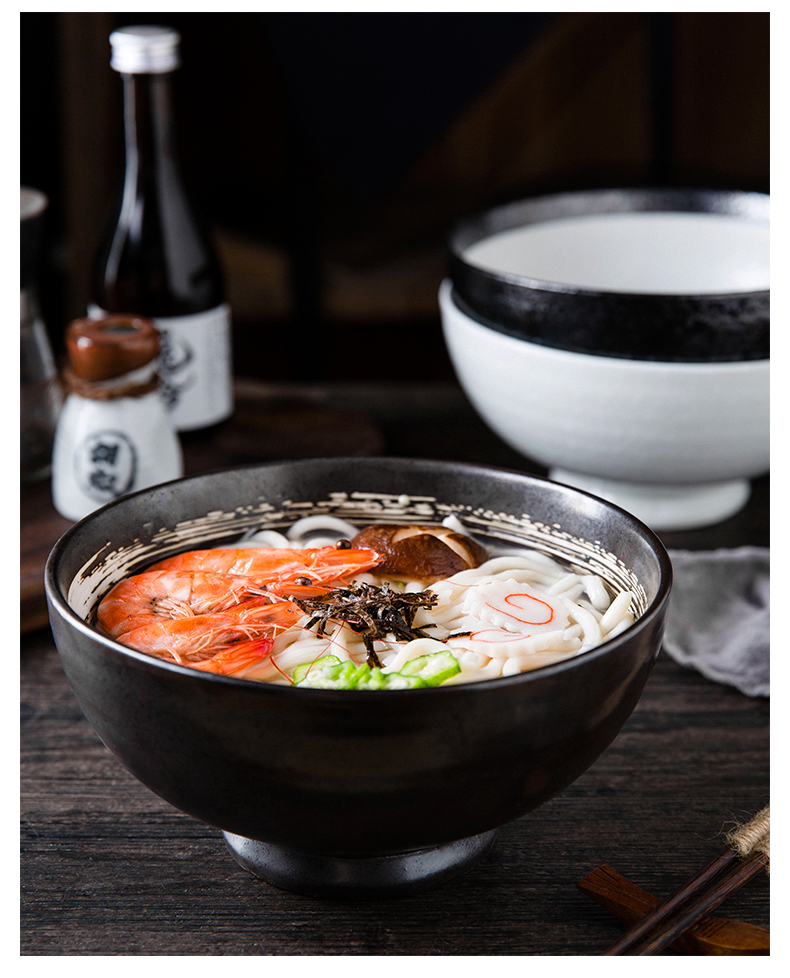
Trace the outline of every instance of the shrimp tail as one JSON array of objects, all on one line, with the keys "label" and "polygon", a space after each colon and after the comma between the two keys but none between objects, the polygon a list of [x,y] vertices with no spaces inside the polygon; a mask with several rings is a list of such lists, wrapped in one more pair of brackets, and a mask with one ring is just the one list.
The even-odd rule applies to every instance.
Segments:
[{"label": "shrimp tail", "polygon": [[212,657],[201,662],[188,664],[194,669],[222,675],[233,675],[263,660],[270,654],[273,644],[273,638],[259,638],[253,640],[238,642],[222,650]]}]

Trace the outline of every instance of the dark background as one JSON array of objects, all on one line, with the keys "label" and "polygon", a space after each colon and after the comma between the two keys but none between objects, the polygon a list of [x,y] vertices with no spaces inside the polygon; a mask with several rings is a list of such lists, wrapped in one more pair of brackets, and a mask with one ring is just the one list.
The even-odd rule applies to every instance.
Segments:
[{"label": "dark background", "polygon": [[122,175],[121,80],[109,67],[109,34],[116,26],[161,22],[181,32],[183,67],[174,75],[176,122],[182,168],[198,209],[213,229],[234,314],[234,355],[237,374],[267,380],[420,380],[453,377],[441,335],[436,294],[445,269],[444,237],[456,218],[495,203],[545,192],[592,187],[666,185],[769,191],[769,15],[765,13],[593,13],[535,14],[394,13],[210,14],[22,13],[21,18],[21,182],[45,190],[52,202],[41,300],[57,353],[67,320],[84,313],[90,265]]}]

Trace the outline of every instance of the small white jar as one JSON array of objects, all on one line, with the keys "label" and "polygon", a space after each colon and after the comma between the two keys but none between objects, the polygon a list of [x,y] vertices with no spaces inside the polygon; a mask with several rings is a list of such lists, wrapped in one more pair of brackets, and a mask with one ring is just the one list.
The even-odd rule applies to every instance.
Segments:
[{"label": "small white jar", "polygon": [[183,476],[182,448],[159,391],[157,368],[160,336],[151,321],[131,316],[110,316],[95,320],[83,319],[71,323],[65,336],[69,363],[63,374],[68,393],[58,419],[53,450],[52,473],[53,502],[58,512],[69,520],[79,520],[101,506],[125,494]]}]

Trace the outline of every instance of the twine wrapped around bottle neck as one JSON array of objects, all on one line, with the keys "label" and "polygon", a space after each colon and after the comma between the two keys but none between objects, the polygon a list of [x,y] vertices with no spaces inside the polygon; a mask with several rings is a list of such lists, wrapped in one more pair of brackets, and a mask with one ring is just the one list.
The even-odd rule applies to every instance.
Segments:
[{"label": "twine wrapped around bottle neck", "polygon": [[[726,841],[729,846],[735,849],[742,858],[755,852],[762,853],[770,860],[770,806],[767,806],[746,824],[738,827],[727,834]],[[770,872],[770,865],[766,864],[766,871]]]},{"label": "twine wrapped around bottle neck", "polygon": [[[79,377],[70,366],[66,365],[62,370],[65,392],[86,399],[104,401],[126,398],[140,398],[158,389],[161,385],[161,379],[155,370],[134,371],[113,380],[92,381]],[[140,377],[144,373],[147,379]]]}]

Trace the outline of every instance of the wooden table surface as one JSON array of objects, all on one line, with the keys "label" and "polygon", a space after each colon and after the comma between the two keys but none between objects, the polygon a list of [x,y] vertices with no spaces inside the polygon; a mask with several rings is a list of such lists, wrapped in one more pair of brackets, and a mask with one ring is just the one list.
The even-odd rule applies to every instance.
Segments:
[{"label": "wooden table surface", "polygon": [[[599,954],[623,932],[622,925],[578,890],[575,883],[604,862],[655,896],[667,896],[719,852],[725,832],[769,803],[769,703],[713,683],[662,654],[635,711],[613,744],[581,778],[542,808],[500,829],[495,846],[473,869],[435,890],[397,900],[338,903],[298,896],[269,886],[246,873],[231,859],[219,832],[172,808],[129,775],[102,745],[81,714],[60,667],[49,629],[31,624],[21,641],[22,955],[455,955],[558,956]],[[187,468],[191,473],[241,461],[311,454],[383,454],[479,462],[543,474],[540,467],[517,455],[487,430],[454,384],[287,388],[243,388],[250,413],[241,425],[187,445]],[[703,530],[661,534],[667,547],[686,549],[768,545],[768,478],[756,480],[748,506],[731,520]],[[715,914],[768,927],[770,882],[763,873],[727,900]],[[46,487],[36,489],[37,506],[22,510],[23,546],[35,538],[40,550],[60,518],[46,508]],[[299,398],[303,419],[313,412],[299,442],[289,424],[272,424],[272,405]],[[35,592],[34,546],[30,542],[28,596]],[[343,434],[329,435],[340,412]],[[255,400],[266,404],[255,422]]]}]

